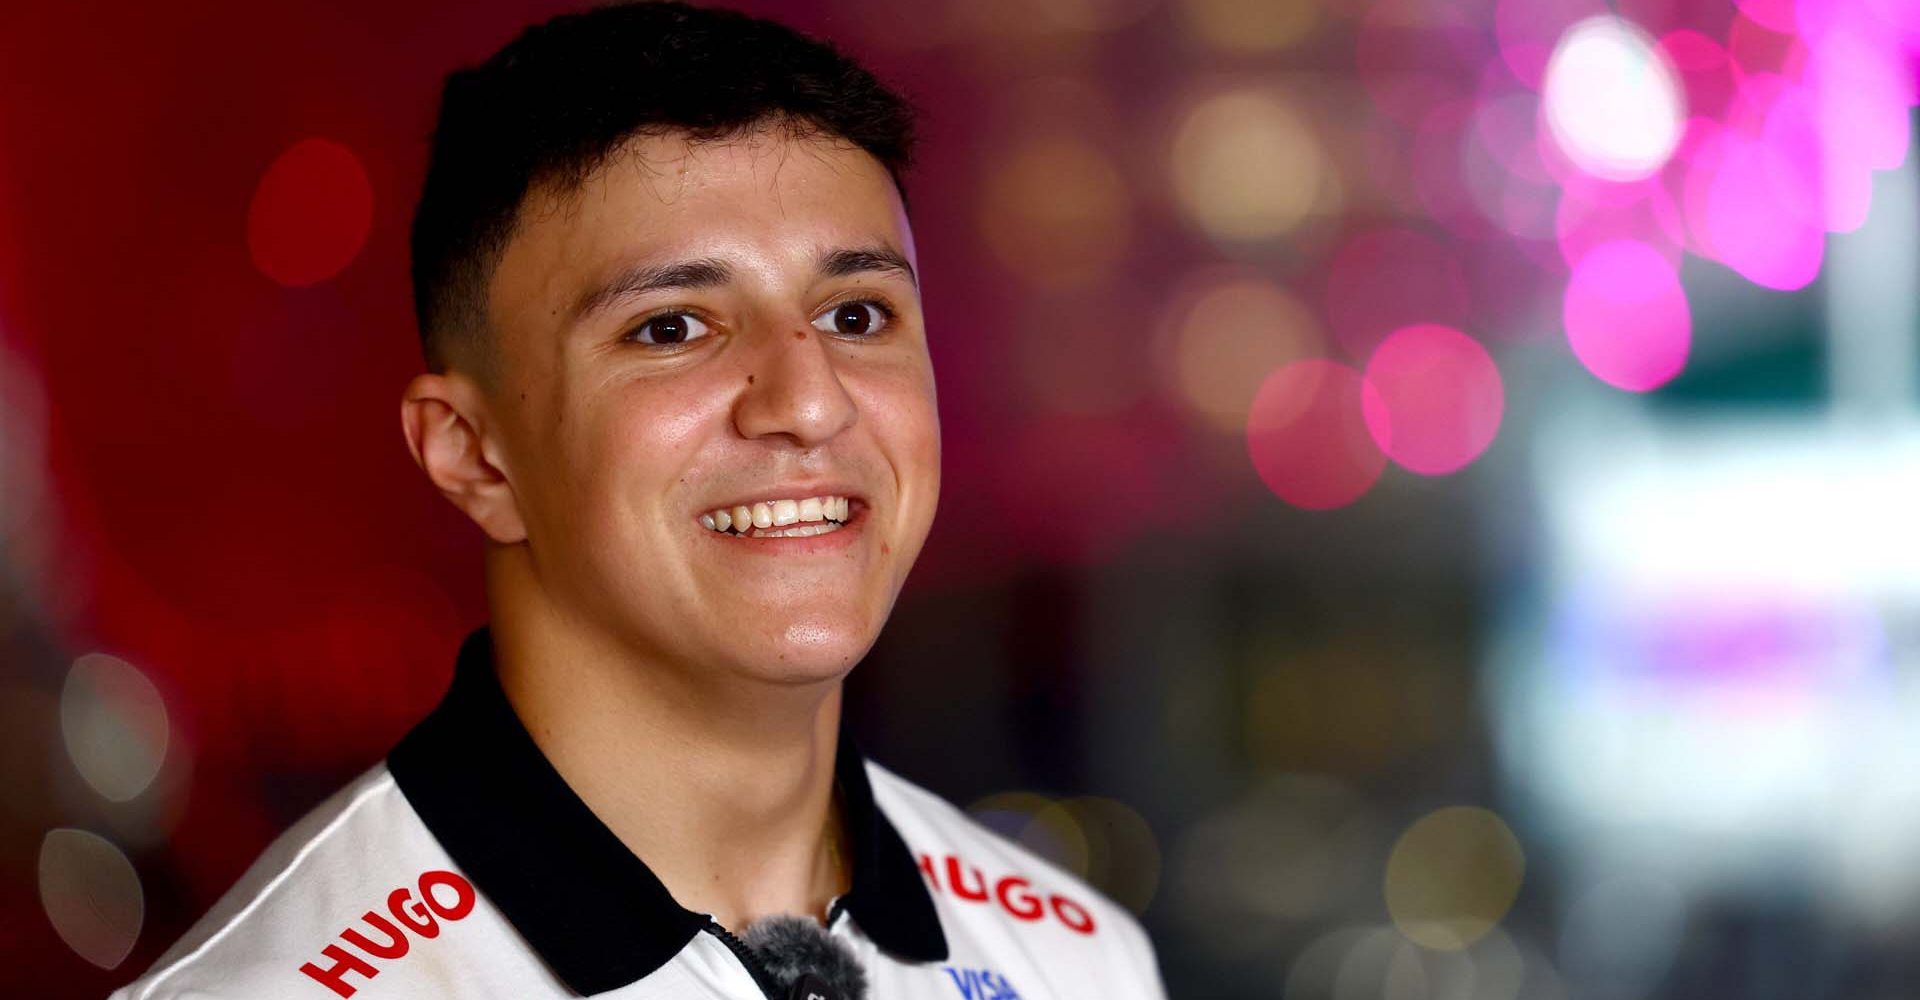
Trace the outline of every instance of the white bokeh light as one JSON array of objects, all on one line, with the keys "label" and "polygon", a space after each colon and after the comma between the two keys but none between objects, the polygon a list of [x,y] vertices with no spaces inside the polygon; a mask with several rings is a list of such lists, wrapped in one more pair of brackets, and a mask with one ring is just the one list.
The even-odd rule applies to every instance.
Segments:
[{"label": "white bokeh light", "polygon": [[81,958],[103,969],[117,968],[131,952],[144,923],[145,899],[139,876],[127,856],[110,841],[86,830],[62,828],[49,831],[42,840],[38,866],[39,893],[45,914],[61,939]]},{"label": "white bokeh light", "polygon": [[1655,174],[1671,157],[1680,138],[1686,111],[1676,72],[1651,37],[1638,26],[1617,16],[1599,15],[1571,26],[1558,42],[1546,69],[1543,89],[1545,118],[1558,149],[1580,170],[1608,181],[1633,181]]},{"label": "white bokeh light", "polygon": [[88,785],[110,802],[127,802],[139,796],[151,786],[165,759],[171,731],[164,702],[154,683],[128,662],[103,653],[90,653],[76,659],[63,687],[61,698],[61,732],[71,760]]}]

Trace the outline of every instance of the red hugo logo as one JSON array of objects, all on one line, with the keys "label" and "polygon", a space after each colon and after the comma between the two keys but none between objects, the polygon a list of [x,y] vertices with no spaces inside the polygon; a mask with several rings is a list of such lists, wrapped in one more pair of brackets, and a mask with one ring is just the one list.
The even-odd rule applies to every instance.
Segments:
[{"label": "red hugo logo", "polygon": [[[1095,930],[1095,922],[1089,910],[1062,894],[1050,894],[1044,900],[1031,891],[1031,881],[1021,876],[1005,876],[990,885],[980,869],[969,866],[963,872],[962,861],[949,854],[944,860],[945,887],[958,899],[981,903],[995,901],[1012,916],[1023,921],[1040,921],[1050,911],[1061,924],[1078,933],[1091,935]],[[937,892],[944,888],[941,875],[930,855],[919,855],[919,867]]]},{"label": "red hugo logo", "polygon": [[[477,900],[473,886],[463,877],[450,871],[434,870],[423,873],[417,882],[418,899],[405,887],[395,889],[387,896],[387,909],[392,918],[370,910],[361,919],[385,941],[376,942],[352,926],[340,933],[340,940],[375,959],[399,959],[411,949],[406,931],[431,940],[440,934],[439,920],[458,921],[472,912]],[[334,963],[325,970],[312,963],[303,964],[298,970],[343,998],[351,997],[358,989],[345,981],[348,972],[372,979],[380,972],[374,965],[338,944],[328,944],[321,953]],[[450,903],[434,893],[436,888],[451,896]]]}]

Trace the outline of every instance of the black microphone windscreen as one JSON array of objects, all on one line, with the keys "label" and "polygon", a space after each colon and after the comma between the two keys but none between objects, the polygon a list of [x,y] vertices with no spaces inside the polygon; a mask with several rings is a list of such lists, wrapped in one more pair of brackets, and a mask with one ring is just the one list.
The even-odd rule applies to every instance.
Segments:
[{"label": "black microphone windscreen", "polygon": [[748,925],[740,936],[743,943],[754,950],[783,991],[790,991],[802,977],[811,974],[831,988],[837,1000],[865,1000],[867,992],[866,976],[853,952],[845,943],[834,938],[814,920],[787,915],[776,915],[762,918]]}]

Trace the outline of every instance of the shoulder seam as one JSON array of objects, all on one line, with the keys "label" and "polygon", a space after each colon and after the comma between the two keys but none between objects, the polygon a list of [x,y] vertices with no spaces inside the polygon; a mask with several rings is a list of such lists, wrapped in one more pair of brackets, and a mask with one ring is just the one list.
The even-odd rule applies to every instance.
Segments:
[{"label": "shoulder seam", "polygon": [[298,869],[317,846],[350,817],[370,798],[395,784],[392,775],[388,773],[355,796],[341,812],[306,841],[284,867],[241,909],[199,946],[155,974],[132,1000],[150,1000],[154,991],[172,974],[210,949],[236,927],[268,898]]}]

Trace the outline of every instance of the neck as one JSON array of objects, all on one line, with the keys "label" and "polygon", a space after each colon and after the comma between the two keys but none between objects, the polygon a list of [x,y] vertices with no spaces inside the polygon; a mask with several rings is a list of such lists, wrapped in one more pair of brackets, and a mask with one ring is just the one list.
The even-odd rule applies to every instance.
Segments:
[{"label": "neck", "polygon": [[833,793],[841,697],[840,682],[788,687],[709,677],[652,658],[616,637],[529,604],[492,600],[496,665],[506,697],[544,755],[598,818],[655,873],[680,904],[736,930],[756,918],[781,912],[824,919],[829,901],[849,888]]}]

